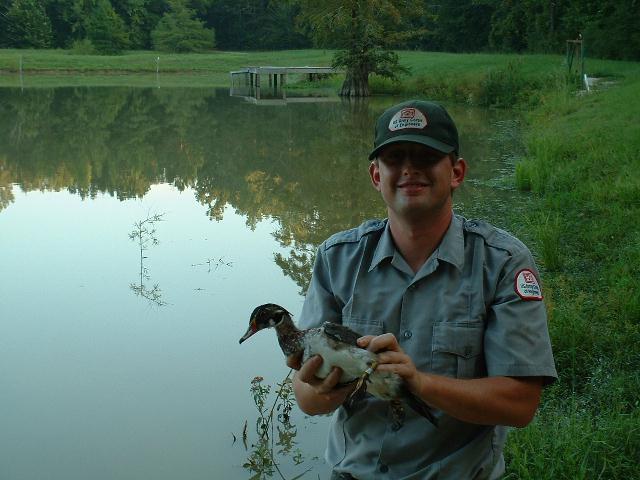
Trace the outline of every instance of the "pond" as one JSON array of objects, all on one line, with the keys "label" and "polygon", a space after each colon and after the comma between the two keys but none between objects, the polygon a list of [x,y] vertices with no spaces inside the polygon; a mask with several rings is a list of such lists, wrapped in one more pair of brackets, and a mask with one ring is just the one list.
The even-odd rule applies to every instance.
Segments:
[{"label": "pond", "polygon": [[[264,453],[255,430],[258,413],[250,388],[256,375],[272,388],[265,409],[274,404],[276,384],[288,375],[274,332],[264,332],[239,346],[253,307],[266,302],[280,303],[297,316],[301,309],[315,250],[329,234],[385,214],[377,194],[370,186],[366,169],[374,121],[382,110],[399,100],[387,96],[362,102],[305,101],[268,105],[252,104],[222,89],[94,88],[0,89],[0,413],[0,479],[173,479],[252,478]],[[471,165],[468,180],[455,196],[456,209],[468,217],[481,216],[500,223],[502,212],[518,198],[509,180],[518,149],[518,124],[513,115],[451,106],[450,110],[459,125],[463,153]],[[289,431],[275,419],[273,445],[281,474],[271,468],[274,478],[325,478],[328,470],[322,461],[328,418],[306,418],[294,407]]]}]

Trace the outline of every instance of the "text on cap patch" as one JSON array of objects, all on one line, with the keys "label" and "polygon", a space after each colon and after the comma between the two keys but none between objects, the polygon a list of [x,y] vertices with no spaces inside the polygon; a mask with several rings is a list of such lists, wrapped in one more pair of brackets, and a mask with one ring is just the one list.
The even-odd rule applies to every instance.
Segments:
[{"label": "text on cap patch", "polygon": [[388,127],[390,131],[394,131],[408,128],[415,129],[421,129],[427,126],[427,120],[424,114],[420,110],[411,107],[407,107],[396,113],[391,119]]}]

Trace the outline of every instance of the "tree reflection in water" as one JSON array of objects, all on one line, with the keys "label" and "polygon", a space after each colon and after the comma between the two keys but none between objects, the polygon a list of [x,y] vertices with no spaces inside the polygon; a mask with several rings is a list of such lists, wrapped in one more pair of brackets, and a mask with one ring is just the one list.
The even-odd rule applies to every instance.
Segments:
[{"label": "tree reflection in water", "polygon": [[[377,192],[371,187],[367,172],[374,122],[382,110],[399,100],[387,97],[371,98],[365,102],[293,103],[286,106],[256,106],[228,96],[228,92],[205,89],[60,88],[56,89],[0,89],[0,217],[17,199],[16,192],[66,191],[86,200],[108,195],[121,200],[142,199],[154,184],[170,184],[180,191],[192,194],[196,213],[216,222],[231,212],[241,216],[251,230],[266,222],[276,226],[269,229],[280,247],[272,253],[274,262],[304,292],[309,282],[313,260],[319,244],[336,231],[356,226],[365,219],[385,216]],[[496,129],[495,113],[454,107],[449,109],[459,125],[463,153],[470,165],[470,178],[455,194],[456,209],[468,216],[478,215],[490,221],[504,213],[499,207],[501,197],[511,210],[518,206],[503,181],[488,183],[500,170],[510,173],[517,124],[504,124]],[[295,441],[303,442],[284,408],[270,425],[267,441],[258,430],[247,432],[247,451],[240,454],[251,475],[263,475],[281,454],[289,463],[280,462],[280,468],[297,475],[306,467],[289,464],[302,460]],[[151,281],[144,249],[155,245],[140,243],[153,228],[153,214],[136,222],[131,239],[140,251],[138,279],[129,286],[135,294],[159,306],[166,303],[161,287]],[[201,257],[188,259],[194,269],[220,272],[232,263],[219,252],[216,256],[201,248]],[[241,269],[246,259],[234,252],[234,260]],[[176,299],[179,279],[171,287],[172,298]],[[134,247],[122,235],[125,251]],[[256,279],[258,285],[269,283],[271,279]],[[133,220],[125,219],[124,231]],[[162,285],[170,285],[171,276]]]},{"label": "tree reflection in water", "polygon": [[[72,88],[48,89],[0,89],[0,210],[11,204],[13,183],[23,190],[66,190],[87,199],[104,192],[120,199],[142,198],[154,183],[170,183],[181,191],[191,189],[211,220],[221,220],[227,207],[244,216],[248,227],[255,228],[259,221],[274,219],[279,226],[274,235],[286,252],[274,252],[274,262],[305,292],[317,246],[332,233],[358,225],[362,220],[386,215],[367,177],[367,160],[375,120],[382,110],[396,101],[391,98],[372,98],[363,102],[295,103],[285,106],[256,106],[228,96],[228,90],[172,88]],[[451,109],[459,125],[463,152],[471,166],[472,176],[495,178],[496,158],[502,154],[490,140],[496,136],[488,112]],[[483,186],[481,181],[471,181],[455,194],[459,209],[477,214],[478,204],[489,205],[500,193],[501,185]],[[146,290],[137,285],[139,293],[154,298],[154,289]],[[501,147],[507,154],[515,149],[510,144]],[[482,202],[465,200],[482,196]]]}]

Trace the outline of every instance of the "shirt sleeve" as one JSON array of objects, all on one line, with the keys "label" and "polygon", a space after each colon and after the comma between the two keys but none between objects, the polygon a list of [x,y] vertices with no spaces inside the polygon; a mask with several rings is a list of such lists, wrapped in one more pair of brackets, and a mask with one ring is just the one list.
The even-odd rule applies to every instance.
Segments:
[{"label": "shirt sleeve", "polygon": [[[487,324],[484,340],[485,356],[488,376],[537,376],[544,377],[545,385],[554,382],[557,378],[548,330],[546,311],[539,285],[539,274],[529,251],[525,249],[511,256],[504,265],[495,293],[494,302],[488,309]],[[527,278],[532,288],[528,288],[522,282],[522,278]]]},{"label": "shirt sleeve", "polygon": [[328,321],[330,322],[341,323],[341,311],[335,298],[331,285],[330,272],[327,261],[325,246],[324,243],[318,249],[313,269],[310,285],[306,295],[299,321],[300,328],[306,329],[316,327]]}]

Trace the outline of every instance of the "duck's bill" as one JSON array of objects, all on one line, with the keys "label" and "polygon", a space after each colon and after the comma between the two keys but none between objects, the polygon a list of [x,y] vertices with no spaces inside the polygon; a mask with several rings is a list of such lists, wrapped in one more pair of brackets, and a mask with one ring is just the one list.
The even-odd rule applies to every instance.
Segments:
[{"label": "duck's bill", "polygon": [[249,338],[255,333],[256,333],[256,329],[255,331],[252,326],[250,326],[245,334],[240,338],[239,342],[240,344],[242,343]]}]

